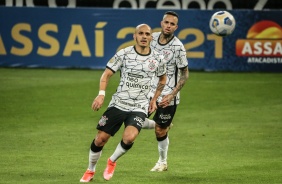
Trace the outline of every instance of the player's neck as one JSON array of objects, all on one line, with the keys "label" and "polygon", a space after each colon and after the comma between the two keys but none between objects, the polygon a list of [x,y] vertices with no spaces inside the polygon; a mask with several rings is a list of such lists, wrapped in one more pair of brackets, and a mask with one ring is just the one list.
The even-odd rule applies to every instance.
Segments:
[{"label": "player's neck", "polygon": [[148,55],[150,52],[150,47],[140,47],[142,46],[135,45],[135,49],[138,54],[144,55]]},{"label": "player's neck", "polygon": [[159,38],[159,42],[162,44],[165,44],[169,42],[172,38],[174,35],[172,34],[168,35],[164,35],[162,32]]}]

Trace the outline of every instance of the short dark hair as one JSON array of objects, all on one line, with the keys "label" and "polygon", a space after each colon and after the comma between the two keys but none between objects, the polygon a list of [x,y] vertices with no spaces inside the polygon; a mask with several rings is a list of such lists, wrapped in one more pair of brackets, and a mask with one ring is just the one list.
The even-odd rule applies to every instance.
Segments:
[{"label": "short dark hair", "polygon": [[166,14],[164,15],[171,15],[176,17],[179,18],[178,14],[176,12],[172,11],[168,11],[164,13]]}]

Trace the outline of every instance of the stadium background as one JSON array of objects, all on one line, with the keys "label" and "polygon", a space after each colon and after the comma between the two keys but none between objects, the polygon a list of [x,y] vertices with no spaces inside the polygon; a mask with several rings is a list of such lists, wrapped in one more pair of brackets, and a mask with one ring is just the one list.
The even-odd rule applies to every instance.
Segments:
[{"label": "stadium background", "polygon": [[[0,183],[11,184],[17,183],[26,184],[77,184],[87,166],[90,141],[94,138],[96,125],[115,91],[119,81],[118,75],[112,78],[107,88],[104,106],[97,112],[92,111],[91,104],[98,92],[99,80],[103,70],[76,70],[84,63],[106,62],[108,55],[104,52],[105,58],[93,56],[101,54],[95,52],[95,34],[104,32],[107,40],[104,51],[113,47],[112,52],[132,37],[129,29],[120,32],[128,33],[124,39],[117,39],[117,31],[124,27],[127,21],[119,20],[116,25],[99,23],[105,20],[88,17],[90,13],[104,10],[93,6],[106,2],[110,12],[114,1],[68,0],[77,4],[75,5],[63,0],[38,0],[20,1],[0,0],[0,62],[8,64],[0,67],[0,156]],[[169,171],[165,173],[153,173],[149,171],[156,161],[158,154],[154,130],[143,130],[128,154],[120,159],[112,181],[105,181],[102,176],[107,160],[120,140],[122,133],[121,129],[107,144],[98,165],[93,183],[138,184],[201,184],[282,184],[282,118],[281,114],[282,104],[282,72],[270,72],[203,72],[191,71],[188,82],[181,91],[181,101],[170,132]],[[247,11],[251,13],[242,20],[240,31],[236,30],[236,34],[223,39],[224,43],[241,33],[240,40],[246,41],[247,30],[259,20],[265,15],[271,20],[282,17],[272,14],[281,11],[281,0],[232,0],[232,11],[241,13]],[[79,35],[80,44],[84,43],[78,28],[82,28],[90,48],[91,57],[83,57],[84,52],[74,51],[74,47],[67,47],[66,53],[70,53],[70,56],[63,56],[69,35]],[[134,18],[139,11],[156,11],[156,16],[160,16],[165,10],[157,8],[153,0],[146,4],[152,8],[143,9],[118,9],[119,12],[131,11],[135,14],[126,15],[114,14],[112,15],[128,19]],[[188,28],[200,29],[186,15],[181,15],[181,23],[179,31]],[[218,9],[212,10],[192,10],[191,14],[196,11],[200,12],[203,17]],[[68,67],[77,64],[75,69],[49,69],[62,66],[65,61]],[[159,17],[149,17],[154,27],[159,27]],[[189,56],[190,67],[201,60]],[[227,58],[217,60],[224,66],[229,66]],[[26,48],[11,55],[11,48]],[[46,63],[50,63],[47,69],[34,68]],[[62,7],[52,8],[47,4],[52,2],[57,4]],[[42,56],[37,54],[37,48],[41,48],[39,53],[48,54],[53,56]],[[205,28],[208,24],[199,17],[199,21]],[[138,21],[129,22],[127,26],[131,27],[136,25]],[[224,7],[224,3],[215,3],[215,7]],[[198,1],[205,2],[205,9],[212,0]],[[209,40],[208,46],[212,49],[214,42]],[[257,2],[268,2],[262,6],[257,6]],[[197,47],[194,51],[208,52]],[[52,45],[52,49],[48,51],[48,41]],[[191,12],[180,8],[175,11]],[[213,57],[206,54],[204,60]],[[30,7],[30,2],[34,2],[35,7]],[[205,41],[210,32],[204,34]],[[278,68],[279,64],[269,64]],[[108,34],[112,27],[114,33]],[[233,49],[232,56],[236,46],[232,44]],[[185,0],[178,0],[182,5]],[[209,64],[216,63],[211,59]],[[279,38],[271,41],[279,42]],[[54,46],[58,39],[58,47]],[[246,67],[250,65],[242,61]],[[200,8],[194,3],[194,8]],[[258,66],[265,67],[264,63]],[[57,25],[58,31],[54,31]],[[31,62],[37,62],[33,66]],[[129,6],[125,1],[124,5]]]},{"label": "stadium background", "polygon": [[[185,45],[190,69],[204,71],[249,71],[282,72],[282,19],[282,2],[271,0],[234,1],[208,0],[189,1],[181,0],[177,1],[161,0],[156,1],[120,0],[97,1],[69,0],[56,1],[52,0],[36,0],[30,1],[26,0],[2,1],[0,3],[0,66],[7,67],[26,67],[33,68],[37,67],[52,68],[85,68],[98,69],[103,68],[116,51],[133,43],[132,36],[135,25],[142,23],[148,23],[156,32],[160,27],[160,19],[165,11],[173,9],[180,15],[179,29],[175,33]],[[218,37],[212,34],[209,28],[209,19],[214,12],[226,9],[234,15],[237,24],[234,33],[227,37]],[[249,38],[251,28],[261,31],[276,29],[262,38]],[[243,53],[242,47],[247,48],[248,53]]]}]

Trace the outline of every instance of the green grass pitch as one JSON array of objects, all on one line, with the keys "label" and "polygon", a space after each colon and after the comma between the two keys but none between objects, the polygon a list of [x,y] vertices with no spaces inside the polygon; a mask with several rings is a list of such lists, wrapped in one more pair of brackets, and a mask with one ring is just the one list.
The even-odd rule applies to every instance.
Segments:
[{"label": "green grass pitch", "polygon": [[[112,138],[104,148],[102,156],[98,163],[96,175],[91,183],[140,184],[256,184],[275,184],[282,183],[282,73],[208,73],[191,71],[188,82],[181,92],[181,101],[170,131],[170,142],[167,172],[155,173],[149,171],[158,160],[157,145],[153,130],[142,130],[133,147],[127,154],[120,158],[113,178],[109,181],[104,180],[102,174],[105,167],[107,158],[112,154],[117,144],[121,139],[122,130]],[[42,69],[18,69],[0,68],[0,183],[11,184],[17,183],[26,184],[73,184],[78,183],[88,164],[88,155],[90,143],[96,133],[96,125],[102,113],[106,108],[119,80],[119,75],[114,75],[107,89],[105,102],[103,108],[97,112],[91,111],[91,103],[98,93],[98,86],[102,70],[64,70]]]}]

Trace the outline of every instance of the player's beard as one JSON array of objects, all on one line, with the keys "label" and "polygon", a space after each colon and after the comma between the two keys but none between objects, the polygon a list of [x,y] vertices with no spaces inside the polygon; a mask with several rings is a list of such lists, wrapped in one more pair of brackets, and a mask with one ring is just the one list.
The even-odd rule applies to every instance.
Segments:
[{"label": "player's beard", "polygon": [[174,35],[171,33],[164,33],[164,31],[162,31],[162,35],[163,35],[165,39],[169,39]]}]

